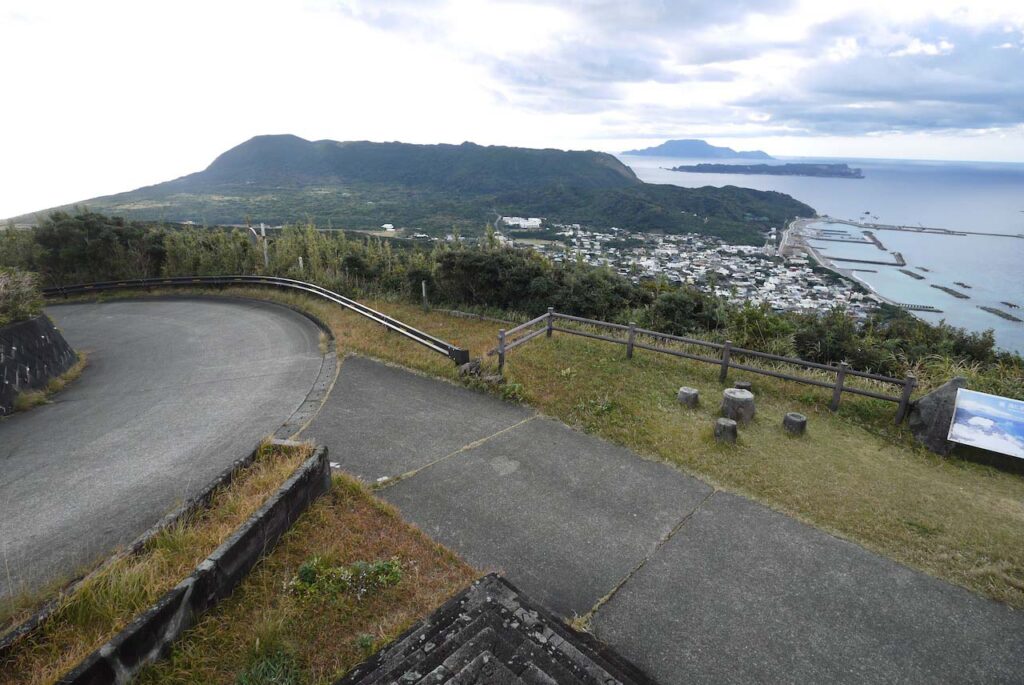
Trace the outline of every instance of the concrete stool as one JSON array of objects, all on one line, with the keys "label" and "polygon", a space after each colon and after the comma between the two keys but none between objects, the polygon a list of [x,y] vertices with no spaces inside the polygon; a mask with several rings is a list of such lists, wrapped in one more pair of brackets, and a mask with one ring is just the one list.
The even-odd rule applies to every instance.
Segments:
[{"label": "concrete stool", "polygon": [[783,426],[788,433],[795,435],[802,435],[806,432],[807,418],[805,415],[795,412],[788,412],[783,419]]},{"label": "concrete stool", "polygon": [[739,380],[734,383],[734,388],[743,390],[752,391],[752,381]]},{"label": "concrete stool", "polygon": [[714,434],[717,441],[731,444],[736,442],[737,438],[737,422],[731,419],[725,418],[718,418],[715,423],[714,428]]},{"label": "concrete stool", "polygon": [[677,399],[679,403],[687,407],[693,408],[697,406],[699,401],[699,393],[698,389],[684,386],[679,388],[677,395]]},{"label": "concrete stool", "polygon": [[747,424],[754,418],[755,412],[754,395],[749,390],[745,390],[733,388],[728,388],[723,391],[723,399],[721,407],[721,412],[724,417],[731,419],[740,424]]}]

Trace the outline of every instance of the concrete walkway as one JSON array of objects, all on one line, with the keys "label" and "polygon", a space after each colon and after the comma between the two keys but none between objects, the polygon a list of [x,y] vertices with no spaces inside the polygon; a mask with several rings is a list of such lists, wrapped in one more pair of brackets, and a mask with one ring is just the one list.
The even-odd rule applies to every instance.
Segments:
[{"label": "concrete walkway", "polygon": [[306,318],[286,308],[266,303],[204,299],[173,299],[48,306],[47,311],[75,349],[89,353],[89,363],[81,378],[55,397],[53,403],[0,420],[0,596],[36,589],[51,581],[64,579],[136,538],[181,501],[193,495],[282,424],[303,403],[314,384],[324,359],[319,350],[319,329]]},{"label": "concrete walkway", "polygon": [[662,683],[821,682],[1024,682],[1024,614],[907,568],[740,497],[718,491],[671,468],[497,399],[357,357],[348,357],[329,400],[305,435],[329,445],[333,461],[369,482],[389,479],[379,494],[399,507],[408,519],[482,569],[500,571],[531,596],[567,619],[593,611],[592,631]]}]

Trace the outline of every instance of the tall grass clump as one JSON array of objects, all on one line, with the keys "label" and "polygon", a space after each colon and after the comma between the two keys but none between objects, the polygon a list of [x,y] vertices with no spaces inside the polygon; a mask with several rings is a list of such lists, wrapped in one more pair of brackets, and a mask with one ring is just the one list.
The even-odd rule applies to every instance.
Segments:
[{"label": "tall grass clump", "polygon": [[15,268],[0,268],[0,327],[16,322],[26,320],[37,316],[42,312],[43,300],[34,274]]}]

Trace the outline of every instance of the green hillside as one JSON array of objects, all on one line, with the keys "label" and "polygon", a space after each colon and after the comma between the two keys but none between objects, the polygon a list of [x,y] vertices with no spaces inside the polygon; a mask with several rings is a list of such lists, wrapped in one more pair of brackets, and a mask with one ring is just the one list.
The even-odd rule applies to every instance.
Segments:
[{"label": "green hillside", "polygon": [[[473,145],[419,145],[396,143],[309,141],[290,135],[258,136],[220,155],[205,170],[163,183],[75,204],[135,219],[236,225],[248,220],[276,225],[313,219],[317,224],[369,230],[385,222],[438,234],[457,227],[466,235],[477,233],[498,214],[543,216],[553,221],[648,231],[678,232],[697,231],[739,242],[760,243],[765,228],[783,225],[790,217],[813,215],[814,209],[784,194],[731,187],[691,189],[642,183],[626,165],[607,153]],[[34,220],[34,214],[17,220]]]}]

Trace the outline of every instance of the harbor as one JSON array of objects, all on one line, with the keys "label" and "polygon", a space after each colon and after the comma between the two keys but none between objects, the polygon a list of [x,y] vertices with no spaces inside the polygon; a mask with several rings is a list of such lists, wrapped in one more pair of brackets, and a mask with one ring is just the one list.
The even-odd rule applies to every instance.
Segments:
[{"label": "harbor", "polygon": [[1024,349],[1024,318],[1009,305],[1024,299],[1024,281],[1007,275],[1020,272],[1012,267],[1024,258],[1024,243],[1017,234],[898,226],[817,217],[792,221],[782,234],[779,253],[784,256],[807,255],[836,273],[859,283],[879,299],[933,323],[944,322],[979,332],[993,328],[999,345],[1007,349]]}]

